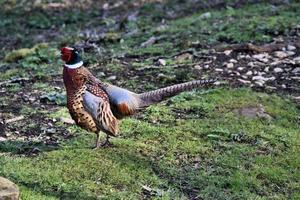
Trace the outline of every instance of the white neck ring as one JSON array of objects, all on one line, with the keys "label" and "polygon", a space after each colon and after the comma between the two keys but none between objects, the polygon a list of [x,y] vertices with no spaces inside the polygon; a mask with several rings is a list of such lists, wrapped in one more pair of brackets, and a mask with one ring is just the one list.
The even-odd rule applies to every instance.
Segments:
[{"label": "white neck ring", "polygon": [[68,68],[75,69],[81,67],[83,65],[83,61],[80,61],[80,62],[73,64],[64,64],[64,66]]}]

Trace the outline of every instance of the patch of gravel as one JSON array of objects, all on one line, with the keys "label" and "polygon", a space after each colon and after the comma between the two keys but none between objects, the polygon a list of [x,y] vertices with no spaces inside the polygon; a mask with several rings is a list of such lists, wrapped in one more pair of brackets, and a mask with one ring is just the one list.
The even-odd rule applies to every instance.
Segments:
[{"label": "patch of gravel", "polygon": [[[300,96],[300,49],[290,44],[280,50],[269,53],[238,52],[236,52],[227,50],[223,52],[214,52],[209,54],[210,60],[205,60],[202,65],[197,62],[197,69],[201,70],[201,74],[205,73],[215,77],[219,77],[224,80],[229,82],[229,84],[236,87],[245,86],[260,90],[284,93],[296,96]],[[205,63],[210,62],[209,67],[206,67]],[[217,57],[217,59],[212,59],[213,57]]]}]

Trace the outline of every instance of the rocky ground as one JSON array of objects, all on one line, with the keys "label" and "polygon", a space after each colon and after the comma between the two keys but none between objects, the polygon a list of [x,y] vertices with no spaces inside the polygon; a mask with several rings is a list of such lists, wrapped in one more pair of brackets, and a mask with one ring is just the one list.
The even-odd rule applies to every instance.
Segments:
[{"label": "rocky ground", "polygon": [[299,98],[300,86],[299,88],[300,80],[300,70],[299,66],[300,62],[299,46],[295,47],[293,43],[290,45],[286,45],[280,49],[272,52],[265,52],[261,53],[257,52],[234,52],[231,50],[215,53],[212,60],[206,61],[205,66],[196,66],[197,69],[202,70],[210,70],[213,65],[213,69],[218,76],[222,77],[232,85],[235,84],[238,86],[247,86],[262,91],[284,93],[293,95],[296,99]]},{"label": "rocky ground", "polygon": [[[0,2],[0,49],[0,174],[19,184],[22,199],[152,199],[258,199],[295,199],[299,197],[298,171],[299,161],[299,106],[300,86],[299,2],[285,0],[263,1],[218,0],[210,1],[189,0],[159,1],[109,1],[53,1],[10,1]],[[131,118],[121,122],[121,137],[113,139],[113,147],[96,151],[90,149],[94,136],[75,126],[66,109],[65,91],[61,76],[62,64],[59,58],[59,47],[71,44],[79,49],[87,67],[101,80],[138,92],[147,91],[169,85],[197,79],[218,78],[217,87],[179,95],[161,104],[153,106]]]}]

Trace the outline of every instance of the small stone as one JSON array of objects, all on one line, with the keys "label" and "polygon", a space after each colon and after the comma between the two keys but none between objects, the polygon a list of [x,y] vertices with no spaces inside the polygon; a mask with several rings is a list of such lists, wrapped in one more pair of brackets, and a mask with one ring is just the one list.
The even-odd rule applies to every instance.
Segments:
[{"label": "small stone", "polygon": [[217,68],[214,70],[217,72],[223,72],[223,69]]},{"label": "small stone", "polygon": [[262,62],[264,63],[268,63],[269,59],[268,58],[265,58],[258,60]]},{"label": "small stone", "polygon": [[245,55],[238,55],[237,58],[238,60],[241,59],[245,58]]},{"label": "small stone", "polygon": [[196,65],[195,64],[194,69],[201,70],[203,68],[199,65]]},{"label": "small stone", "polygon": [[164,75],[166,74],[160,73],[156,76],[159,78],[166,78],[168,76]]},{"label": "small stone", "polygon": [[210,64],[213,62],[210,60],[204,62],[205,65]]},{"label": "small stone", "polygon": [[288,72],[292,70],[293,69],[288,67],[283,69],[286,70],[284,71]]},{"label": "small stone", "polygon": [[300,101],[300,96],[292,96],[292,99],[298,101]]},{"label": "small stone", "polygon": [[61,116],[60,121],[66,124],[75,124],[75,121],[74,120],[69,118],[62,117]]},{"label": "small stone", "polygon": [[277,38],[273,38],[274,42],[280,43],[284,42],[284,40],[281,36]]},{"label": "small stone", "polygon": [[243,84],[251,84],[251,82],[247,80],[239,79],[238,80],[239,82]]},{"label": "small stone", "polygon": [[261,76],[254,76],[253,75],[252,80],[257,81],[264,81],[267,79],[265,77]]},{"label": "small stone", "polygon": [[246,65],[253,68],[257,66],[255,64],[254,66],[254,62],[250,62]]},{"label": "small stone", "polygon": [[234,64],[232,63],[227,63],[226,66],[229,70],[230,69],[234,67]]},{"label": "small stone", "polygon": [[243,71],[245,69],[242,67],[238,67],[237,70],[239,71]]},{"label": "small stone", "polygon": [[266,86],[266,89],[272,91],[276,90],[278,88],[271,86]]},{"label": "small stone", "polygon": [[264,71],[267,72],[269,72],[269,67],[265,67]]},{"label": "small stone", "polygon": [[264,67],[266,64],[262,62],[258,61],[253,63],[255,64],[253,65],[257,66],[261,66]]},{"label": "small stone", "polygon": [[230,59],[229,62],[233,63],[237,63],[238,61],[234,59]]},{"label": "small stone", "polygon": [[297,74],[300,73],[300,67],[296,67],[296,68],[292,70],[292,74],[293,73]]},{"label": "small stone", "polygon": [[97,72],[97,76],[103,77],[107,75],[103,72],[99,72],[98,74]]},{"label": "small stone", "polygon": [[250,76],[254,73],[251,71],[247,71],[246,75],[249,76]]},{"label": "small stone", "polygon": [[274,54],[274,56],[280,59],[283,59],[289,56],[288,52],[280,51],[275,51]]},{"label": "small stone", "polygon": [[274,81],[276,79],[273,75],[272,77],[267,78],[267,81]]},{"label": "small stone", "polygon": [[288,56],[292,56],[295,55],[295,52],[291,51],[286,51],[286,52]]},{"label": "small stone", "polygon": [[262,59],[266,57],[266,54],[256,54],[252,56],[254,58],[258,60]]},{"label": "small stone", "polygon": [[300,81],[300,76],[295,76],[291,77],[291,79],[298,81]]},{"label": "small stone", "polygon": [[268,56],[269,58],[269,54],[265,53],[263,54],[257,54],[252,56],[253,58],[261,62],[266,63],[269,61]]},{"label": "small stone", "polygon": [[286,89],[286,85],[284,83],[283,85],[282,83],[281,88]]},{"label": "small stone", "polygon": [[164,66],[166,65],[166,60],[162,59],[159,59],[158,62],[159,65]]},{"label": "small stone", "polygon": [[209,69],[209,65],[204,65],[204,69]]},{"label": "small stone", "polygon": [[118,78],[114,75],[110,76],[106,79],[110,81],[112,80],[116,80]]},{"label": "small stone", "polygon": [[288,45],[287,48],[287,50],[292,51],[296,50],[296,47],[291,45]]},{"label": "small stone", "polygon": [[227,50],[223,52],[226,56],[227,56],[231,54],[232,50]]},{"label": "small stone", "polygon": [[108,10],[109,9],[109,5],[110,4],[107,3],[103,4],[102,9],[104,10]]},{"label": "small stone", "polygon": [[217,81],[213,83],[215,86],[218,86],[222,84],[220,81]]},{"label": "small stone", "polygon": [[48,128],[50,129],[46,129],[46,132],[50,134],[55,134],[56,133],[56,129],[54,128]]},{"label": "small stone", "polygon": [[198,17],[201,19],[208,19],[212,17],[210,16],[212,16],[210,12],[207,12],[202,14]]},{"label": "small stone", "polygon": [[274,72],[277,73],[282,73],[283,71],[283,69],[278,67],[276,68],[274,68]]},{"label": "small stone", "polygon": [[187,60],[191,60],[193,57],[193,55],[189,53],[184,53],[182,54],[181,54],[176,57],[176,61],[178,62],[182,62]]},{"label": "small stone", "polygon": [[275,61],[269,64],[272,66],[276,66],[282,64],[282,61],[280,60],[276,60],[278,61]]},{"label": "small stone", "polygon": [[262,81],[255,81],[255,85],[261,87],[265,86],[264,85],[264,82]]},{"label": "small stone", "polygon": [[156,37],[153,36],[151,37],[146,41],[144,42],[139,46],[144,47],[145,47],[153,45],[156,41]]},{"label": "small stone", "polygon": [[300,64],[300,56],[295,58],[292,60],[296,63],[294,64]]},{"label": "small stone", "polygon": [[0,142],[3,142],[7,140],[6,138],[2,137],[0,137]]},{"label": "small stone", "polygon": [[30,103],[34,103],[32,102],[36,101],[36,98],[34,97],[29,97],[29,99],[28,99]]}]

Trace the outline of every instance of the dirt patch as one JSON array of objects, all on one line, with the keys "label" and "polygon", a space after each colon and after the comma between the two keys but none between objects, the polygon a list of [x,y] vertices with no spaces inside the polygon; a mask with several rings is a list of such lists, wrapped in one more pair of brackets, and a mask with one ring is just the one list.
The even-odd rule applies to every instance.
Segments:
[{"label": "dirt patch", "polygon": [[265,111],[263,105],[259,105],[258,107],[247,107],[234,110],[234,114],[235,113],[239,116],[241,116],[252,119],[258,118],[267,119],[269,120],[273,118],[268,114]]}]

